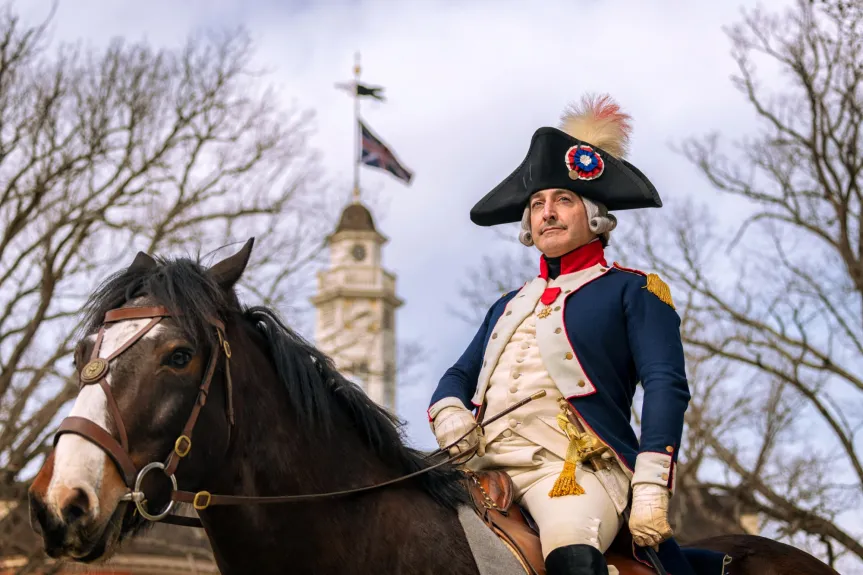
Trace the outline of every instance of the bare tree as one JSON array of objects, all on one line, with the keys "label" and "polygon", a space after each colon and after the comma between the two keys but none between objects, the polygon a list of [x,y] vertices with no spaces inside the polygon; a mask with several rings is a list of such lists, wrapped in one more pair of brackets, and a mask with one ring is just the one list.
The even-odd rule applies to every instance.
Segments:
[{"label": "bare tree", "polygon": [[[717,134],[687,141],[680,152],[697,166],[718,194],[700,202],[666,202],[679,207],[634,215],[634,226],[618,231],[614,246],[626,264],[657,272],[670,283],[679,312],[693,397],[688,413],[678,485],[688,494],[678,517],[698,511],[708,534],[744,531],[744,520],[756,513],[762,534],[783,539],[848,570],[863,566],[863,532],[859,523],[863,502],[863,458],[860,435],[863,419],[863,201],[860,178],[863,171],[863,6],[858,2],[799,2],[782,16],[754,9],[728,31],[739,73],[733,80],[759,118],[749,139],[725,148]],[[536,263],[505,256],[485,261],[463,293],[468,308],[482,315],[502,291],[515,288],[536,273]],[[782,79],[777,92],[771,94],[756,72],[756,65]],[[714,215],[729,205],[738,224],[726,232]]]},{"label": "bare tree", "polygon": [[[316,156],[309,148],[310,113],[280,108],[275,94],[260,83],[260,73],[252,67],[252,44],[242,31],[193,36],[181,50],[157,50],[144,43],[113,42],[103,51],[88,51],[75,44],[51,48],[46,25],[29,26],[8,7],[0,17],[0,500],[21,499],[24,482],[45,452],[59,410],[75,395],[70,358],[82,302],[100,280],[127,264],[138,249],[152,253],[199,256],[219,246],[257,236],[256,257],[244,287],[259,301],[283,309],[291,320],[313,284],[310,270],[334,221],[333,197],[320,182]],[[6,523],[0,526],[0,554],[9,543]]]},{"label": "bare tree", "polygon": [[[692,367],[697,366],[694,400],[687,415],[689,473],[711,491],[760,514],[764,531],[810,549],[834,564],[844,555],[845,566],[863,566],[862,530],[853,520],[863,510],[863,461],[859,432],[863,423],[863,224],[861,184],[863,165],[863,5],[849,2],[800,2],[782,17],[755,10],[728,31],[739,73],[733,80],[758,116],[757,132],[750,139],[725,148],[717,135],[687,141],[681,150],[721,195],[735,197],[742,224],[726,233],[705,206],[686,204],[665,214],[638,217],[640,232],[620,244],[633,249],[630,257],[668,278],[683,313],[683,334]],[[768,92],[756,73],[756,64],[780,72],[784,81],[776,94]]]}]

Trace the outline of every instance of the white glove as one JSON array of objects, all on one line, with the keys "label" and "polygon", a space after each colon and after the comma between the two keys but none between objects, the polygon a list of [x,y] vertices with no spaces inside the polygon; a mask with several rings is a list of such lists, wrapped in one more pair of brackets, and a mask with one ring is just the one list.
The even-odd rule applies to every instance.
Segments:
[{"label": "white glove", "polygon": [[462,406],[448,406],[439,411],[433,421],[433,429],[439,446],[443,448],[449,445],[473,428],[473,430],[454,446],[449,449],[449,454],[453,456],[465,452],[475,445],[479,445],[476,455],[482,457],[485,453],[485,437],[480,432],[479,428],[475,426],[476,422],[472,413]]},{"label": "white glove", "polygon": [[645,547],[649,546],[657,549],[659,544],[668,539],[674,534],[668,521],[668,509],[670,497],[670,490],[665,486],[648,483],[640,483],[633,486],[632,504],[629,522],[629,527],[634,541],[638,546]]}]

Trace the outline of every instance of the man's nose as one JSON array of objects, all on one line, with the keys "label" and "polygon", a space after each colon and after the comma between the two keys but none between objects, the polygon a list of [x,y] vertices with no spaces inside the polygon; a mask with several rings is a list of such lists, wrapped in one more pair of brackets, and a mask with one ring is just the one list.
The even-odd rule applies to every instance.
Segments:
[{"label": "man's nose", "polygon": [[543,209],[543,220],[556,219],[556,215],[553,206],[550,204],[546,204]]}]

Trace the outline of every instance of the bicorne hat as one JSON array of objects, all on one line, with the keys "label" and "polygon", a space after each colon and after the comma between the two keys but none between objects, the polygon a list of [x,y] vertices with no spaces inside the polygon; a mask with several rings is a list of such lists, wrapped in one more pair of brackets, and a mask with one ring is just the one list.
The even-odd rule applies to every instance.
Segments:
[{"label": "bicorne hat", "polygon": [[521,221],[525,207],[533,194],[544,189],[567,189],[578,195],[603,204],[610,211],[663,206],[657,190],[644,174],[623,158],[626,152],[630,129],[629,116],[620,112],[620,108],[607,96],[596,98],[588,96],[582,100],[582,106],[572,106],[563,116],[560,128],[542,127],[534,133],[525,159],[512,173],[479,201],[470,212],[471,220],[482,227]]}]

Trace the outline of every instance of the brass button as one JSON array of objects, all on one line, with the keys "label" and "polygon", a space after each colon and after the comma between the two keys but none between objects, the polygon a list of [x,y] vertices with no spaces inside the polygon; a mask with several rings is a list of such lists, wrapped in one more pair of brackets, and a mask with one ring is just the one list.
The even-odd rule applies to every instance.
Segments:
[{"label": "brass button", "polygon": [[560,328],[556,328],[554,331],[555,334],[557,334],[561,333],[562,329]]},{"label": "brass button", "polygon": [[573,354],[569,352],[568,351],[565,355],[565,359],[568,360],[574,359],[573,358]]},{"label": "brass button", "polygon": [[530,348],[530,347],[529,343],[525,342],[524,341],[521,345],[521,348],[525,350]]},{"label": "brass button", "polygon": [[512,385],[509,389],[510,393],[515,393],[518,391],[518,387],[516,385]]},{"label": "brass button", "polygon": [[515,428],[518,424],[518,421],[514,419],[510,419],[509,421],[509,425],[511,428]]},{"label": "brass button", "polygon": [[669,468],[670,466],[670,462],[668,461],[663,461],[662,463],[662,467],[665,468]]},{"label": "brass button", "polygon": [[572,290],[570,289],[568,289],[563,292],[567,294],[572,292]]},{"label": "brass button", "polygon": [[667,445],[666,450],[668,453],[673,453],[674,449],[672,446],[668,446]]},{"label": "brass button", "polygon": [[663,473],[661,477],[664,481],[667,481],[669,477],[667,473]]},{"label": "brass button", "polygon": [[513,432],[508,429],[504,431],[502,435],[507,438],[511,437]]},{"label": "brass button", "polygon": [[484,360],[483,362],[483,366],[484,368],[487,364],[487,360]]},{"label": "brass button", "polygon": [[519,378],[521,374],[519,373],[514,373],[512,377],[514,378],[512,379],[517,379]]},{"label": "brass button", "polygon": [[556,306],[554,309],[554,311],[560,311],[561,307],[562,306]]},{"label": "brass button", "polygon": [[518,363],[522,363],[524,362],[524,358],[517,358],[516,361]]},{"label": "brass button", "polygon": [[496,339],[497,337],[497,333],[493,333],[492,335],[492,339]]},{"label": "brass button", "polygon": [[508,311],[504,314],[507,316],[511,315],[512,311],[510,311],[512,310]]},{"label": "brass button", "polygon": [[577,384],[578,387],[584,387],[586,385],[584,381],[585,380],[579,380]]}]

